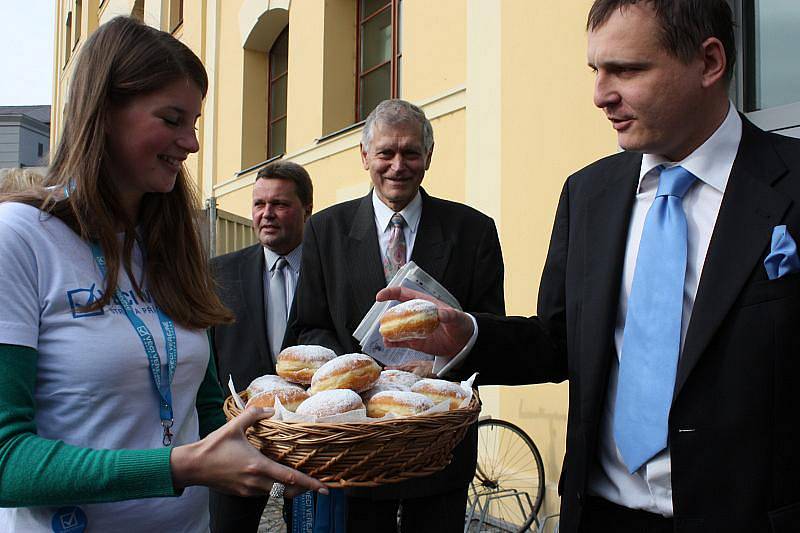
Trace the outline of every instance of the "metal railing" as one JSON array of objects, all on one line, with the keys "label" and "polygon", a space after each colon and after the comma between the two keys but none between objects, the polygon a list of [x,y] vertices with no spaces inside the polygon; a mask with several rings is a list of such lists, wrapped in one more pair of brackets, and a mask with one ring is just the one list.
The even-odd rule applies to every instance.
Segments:
[{"label": "metal railing", "polygon": [[201,224],[203,236],[203,242],[209,258],[228,253],[241,249],[256,243],[257,239],[249,219],[240,216],[217,208],[215,196],[207,199]]}]

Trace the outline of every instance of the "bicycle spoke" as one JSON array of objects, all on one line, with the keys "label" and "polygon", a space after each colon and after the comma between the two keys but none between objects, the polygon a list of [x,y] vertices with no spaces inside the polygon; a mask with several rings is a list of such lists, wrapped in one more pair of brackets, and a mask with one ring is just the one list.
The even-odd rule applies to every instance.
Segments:
[{"label": "bicycle spoke", "polygon": [[477,503],[473,521],[475,529],[483,532],[506,531],[516,532],[525,530],[533,521],[540,505],[544,490],[542,464],[538,452],[530,438],[520,429],[514,425],[504,421],[488,419],[480,422],[478,428],[478,462],[475,478],[470,487],[470,499]]}]

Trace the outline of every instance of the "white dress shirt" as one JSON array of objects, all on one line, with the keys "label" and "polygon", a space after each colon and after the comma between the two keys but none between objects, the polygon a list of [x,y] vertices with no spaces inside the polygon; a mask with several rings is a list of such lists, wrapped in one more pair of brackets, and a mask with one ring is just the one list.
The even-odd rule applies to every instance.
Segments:
[{"label": "white dress shirt", "polygon": [[731,102],[726,119],[707,141],[682,161],[674,163],[654,154],[644,154],[641,165],[639,183],[630,219],[614,338],[617,356],[612,363],[599,437],[598,460],[589,477],[589,492],[626,507],[643,510],[669,517],[673,515],[670,453],[668,448],[655,456],[633,474],[629,474],[618,452],[613,435],[613,417],[616,395],[620,353],[624,353],[622,343],[628,299],[630,294],[642,231],[647,213],[654,200],[658,184],[658,165],[670,166],[679,164],[698,178],[683,198],[683,207],[686,214],[688,228],[687,267],[685,278],[681,330],[681,346],[682,350],[710,240],[741,138],[742,126],[740,117]]},{"label": "white dress shirt", "polygon": [[[421,194],[418,190],[415,196],[404,209],[399,212],[403,217],[406,223],[403,227],[403,231],[406,244],[406,263],[410,260],[421,216],[422,204]],[[373,189],[372,199],[376,228],[382,260],[386,255],[391,234],[391,219],[395,212],[393,211],[380,200]]]}]

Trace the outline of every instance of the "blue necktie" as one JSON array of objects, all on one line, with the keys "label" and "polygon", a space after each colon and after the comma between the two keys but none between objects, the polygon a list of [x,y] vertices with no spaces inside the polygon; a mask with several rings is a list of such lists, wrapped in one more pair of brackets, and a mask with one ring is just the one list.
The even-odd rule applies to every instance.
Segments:
[{"label": "blue necktie", "polygon": [[647,214],[640,242],[624,330],[614,417],[614,436],[617,447],[630,473],[635,472],[643,464],[667,446],[668,419],[674,388],[680,345],[684,284],[687,261],[687,224],[682,205],[682,198],[696,178],[681,166],[661,170],[656,197]]}]

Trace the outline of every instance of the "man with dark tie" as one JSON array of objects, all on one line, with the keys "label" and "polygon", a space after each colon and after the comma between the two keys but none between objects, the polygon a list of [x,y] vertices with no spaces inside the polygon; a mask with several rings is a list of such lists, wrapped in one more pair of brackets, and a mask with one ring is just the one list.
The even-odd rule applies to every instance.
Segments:
[{"label": "man with dark tie", "polygon": [[[287,161],[276,161],[267,165],[258,172],[252,195],[252,224],[260,242],[247,248],[212,259],[211,264],[222,302],[235,313],[235,323],[212,328],[211,337],[216,358],[219,378],[226,391],[229,374],[239,390],[244,389],[254,378],[267,374],[275,374],[276,357],[283,346],[295,344],[291,331],[287,331],[287,322],[300,272],[304,223],[311,213],[313,205],[313,186],[307,171],[300,165]],[[243,498],[211,492],[211,528],[214,533],[256,531],[267,497]]]},{"label": "man with dark tie", "polygon": [[[431,197],[420,186],[433,154],[433,129],[421,109],[403,100],[388,100],[379,104],[366,120],[361,141],[361,156],[364,169],[369,172],[374,189],[365,197],[335,205],[310,218],[304,238],[303,273],[298,289],[296,330],[300,344],[322,344],[341,354],[360,351],[360,346],[351,334],[374,302],[376,294],[408,260],[412,260],[440,283],[468,310],[504,314],[503,265],[498,235],[492,219],[465,205]],[[468,485],[475,473],[477,432],[474,426],[454,451],[454,461],[441,472],[427,477],[371,489],[349,491],[347,501],[347,533],[395,531],[397,527],[398,505],[403,531],[448,533],[463,530]]]},{"label": "man with dark tie", "polygon": [[[442,325],[433,338],[411,345],[426,352],[455,356],[462,372],[481,368],[482,383],[522,384],[570,379],[566,451],[561,480],[561,531],[680,532],[745,531],[800,532],[800,394],[800,274],[795,237],[800,236],[800,141],[762,131],[736,112],[728,97],[736,54],[731,10],[726,0],[595,0],[588,17],[588,65],[595,73],[594,103],[604,111],[616,131],[622,152],[596,162],[569,177],[560,198],[541,284],[536,318],[470,315],[441,307]],[[388,288],[377,299],[406,299],[415,295]]]}]

